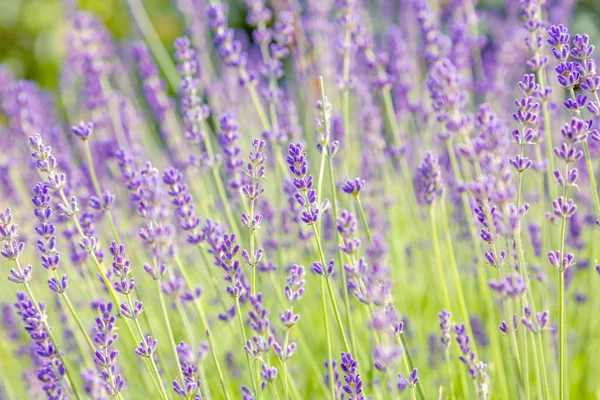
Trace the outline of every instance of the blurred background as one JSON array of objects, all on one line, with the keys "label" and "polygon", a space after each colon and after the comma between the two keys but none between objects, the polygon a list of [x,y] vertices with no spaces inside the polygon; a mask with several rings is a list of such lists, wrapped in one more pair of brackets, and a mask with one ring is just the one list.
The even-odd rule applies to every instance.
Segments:
[{"label": "blurred background", "polygon": [[[117,40],[130,36],[132,29],[125,0],[0,0],[0,63],[7,65],[14,73],[15,77],[36,80],[43,88],[56,88],[58,77],[58,70],[64,56],[64,30],[67,26],[65,19],[72,11],[78,8],[92,12],[101,18]],[[143,0],[144,5],[157,32],[171,54],[173,40],[184,32],[183,20],[173,0]],[[554,3],[576,3],[573,20],[550,21],[554,23],[569,23],[572,32],[587,32],[593,39],[599,36],[600,24],[595,23],[600,19],[600,0],[548,0]],[[230,0],[229,21],[233,27],[244,28],[243,0]],[[478,9],[494,12],[502,13],[507,0],[487,0],[478,2]],[[386,0],[368,0],[374,3]]]}]

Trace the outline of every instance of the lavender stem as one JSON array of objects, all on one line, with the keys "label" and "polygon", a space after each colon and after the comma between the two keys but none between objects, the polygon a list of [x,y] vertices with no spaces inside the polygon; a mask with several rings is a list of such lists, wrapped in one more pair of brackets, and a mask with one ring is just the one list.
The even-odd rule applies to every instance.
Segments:
[{"label": "lavender stem", "polygon": [[[236,300],[236,313],[238,317],[238,321],[240,332],[244,346],[247,341],[247,338],[242,317],[242,313],[241,308],[239,301],[239,297],[234,300]],[[249,374],[251,378],[254,390],[254,392],[258,395],[260,387],[260,382],[256,380],[256,379],[251,366],[249,353],[245,352],[246,362]]]},{"label": "lavender stem", "polygon": [[[341,275],[341,279],[344,303],[346,315],[346,323],[348,326],[350,334],[350,340],[353,352],[353,354],[358,354],[356,348],[356,340],[350,312],[350,304],[347,286],[347,280],[346,271],[342,268],[340,273]],[[329,173],[330,187],[332,194],[333,218],[336,222],[339,215],[337,201],[337,195],[335,183],[333,164],[333,157],[330,153],[329,158]],[[336,228],[337,248],[338,264],[343,266],[342,253],[340,246],[342,237]],[[366,220],[362,220],[369,234],[369,242],[370,240],[370,233]]]},{"label": "lavender stem", "polygon": [[167,79],[169,81],[169,85],[175,90],[179,87],[180,78],[176,68],[171,58],[162,43],[160,38],[154,28],[145,9],[141,0],[127,0],[127,4],[135,23],[139,28]]}]

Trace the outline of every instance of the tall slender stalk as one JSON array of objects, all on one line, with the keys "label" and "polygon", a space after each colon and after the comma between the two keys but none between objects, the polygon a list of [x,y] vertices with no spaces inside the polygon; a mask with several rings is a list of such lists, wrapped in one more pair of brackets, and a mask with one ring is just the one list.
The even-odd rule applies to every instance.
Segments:
[{"label": "tall slender stalk", "polygon": [[[236,313],[238,317],[238,321],[240,334],[242,338],[244,346],[247,341],[247,337],[242,316],[242,312],[239,300],[239,298],[236,298]],[[251,366],[250,359],[248,352],[243,352],[245,353],[247,368],[253,384],[254,391],[258,396],[258,392],[260,389],[260,382],[257,381],[253,373],[253,370]]]},{"label": "tall slender stalk", "polygon": [[435,215],[435,208],[434,203],[429,207],[429,211],[433,243],[436,265],[441,284],[445,307],[448,310],[452,310],[450,299],[446,282],[445,275],[442,264],[439,242],[438,237],[437,227]]},{"label": "tall slender stalk", "polygon": [[[347,340],[335,298],[335,297],[329,275],[328,277],[324,277],[330,297],[336,320],[342,339],[343,345],[346,352],[350,352],[350,347]],[[313,232],[318,252],[319,259],[323,267],[326,268],[327,265],[324,256],[322,248],[321,242],[318,231],[315,225],[313,223]]]},{"label": "tall slender stalk", "polygon": [[454,250],[452,242],[452,236],[449,227],[446,206],[444,196],[440,200],[442,215],[442,221],[446,238],[447,250],[456,288],[458,294],[459,304],[461,311],[463,321],[469,321],[469,313],[468,313],[461,282],[455,258]]},{"label": "tall slender stalk", "polygon": [[[48,335],[48,338],[56,350],[56,354],[64,368],[68,383],[73,392],[73,393],[77,400],[81,398],[79,394],[76,386],[74,381],[71,376],[70,368],[68,368],[63,356],[62,355],[60,349],[49,325],[48,321],[44,318],[41,322],[43,325]],[[23,283],[29,297],[33,303],[36,310],[39,315],[42,316],[44,315],[41,310],[37,301],[27,281]],[[14,261],[19,271],[23,271],[18,256],[14,260]],[[11,251],[15,250],[13,246],[12,241],[8,241],[8,245]]]},{"label": "tall slender stalk", "polygon": [[205,332],[207,340],[209,344],[211,354],[216,367],[219,378],[221,385],[222,390],[226,400],[230,400],[230,396],[228,391],[225,385],[224,377],[217,358],[216,353],[214,350],[214,345],[210,331],[206,328]]},{"label": "tall slender stalk", "polygon": [[[98,180],[93,161],[93,159],[88,139],[83,141],[86,159],[88,168],[91,178],[94,189],[99,200],[102,201],[102,192],[101,187]],[[114,237],[117,242],[121,242],[116,227],[111,211],[107,209],[103,211],[107,217]]]},{"label": "tall slender stalk", "polygon": [[170,86],[175,90],[178,90],[180,79],[177,69],[155,29],[145,9],[141,0],[127,0],[127,4],[135,23],[144,37],[156,59],[161,69],[165,75]]},{"label": "tall slender stalk", "polygon": [[[561,220],[560,243],[560,251],[558,271],[559,277],[559,318],[558,341],[559,365],[559,399],[561,400],[565,398],[565,370],[564,365],[565,341],[564,334],[565,314],[564,293],[565,289],[564,272],[562,269],[562,259],[564,256],[566,227],[566,217],[563,213]],[[563,195],[565,203],[567,200],[568,188],[565,184]],[[568,171],[568,163],[566,163],[565,172],[567,177]]]},{"label": "tall slender stalk", "polygon": [[[176,361],[176,367],[178,371],[179,378],[181,379],[181,382],[185,382],[185,378],[181,369],[179,357],[177,350],[172,328],[165,301],[160,279],[156,279],[156,285],[157,289],[164,323],[167,329],[169,340],[175,361]],[[154,264],[156,268],[157,263],[155,258]]]},{"label": "tall slender stalk", "polygon": [[327,340],[327,345],[328,359],[327,359],[329,378],[329,384],[331,400],[336,400],[334,384],[333,360],[332,347],[331,336],[329,328],[326,299],[325,284],[325,278],[321,276],[320,281],[320,290],[322,302],[322,310],[324,322],[323,321]]},{"label": "tall slender stalk", "polygon": [[[353,354],[357,354],[355,333],[350,312],[350,304],[348,292],[346,271],[342,268],[340,272],[342,284],[342,288],[344,304],[346,316],[346,321],[350,334],[350,341],[353,353]],[[333,218],[336,222],[339,215],[337,201],[337,193],[335,183],[333,164],[333,156],[329,154],[329,174],[330,188],[332,195]],[[337,248],[337,255],[338,265],[343,266],[343,260],[342,251],[340,247],[342,240],[341,235],[336,228]],[[368,233],[369,241],[371,241],[370,231],[366,223],[366,219],[364,222],[365,226]]]}]

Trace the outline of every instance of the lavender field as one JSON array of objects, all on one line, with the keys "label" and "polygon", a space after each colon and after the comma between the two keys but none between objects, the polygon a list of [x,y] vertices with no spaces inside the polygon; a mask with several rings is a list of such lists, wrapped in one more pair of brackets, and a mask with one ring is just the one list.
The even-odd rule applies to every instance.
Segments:
[{"label": "lavender field", "polygon": [[[0,266],[5,277],[0,284],[0,399],[236,399],[255,400],[600,399],[600,290],[599,239],[600,76],[596,72],[594,37],[572,27],[573,1],[525,0],[478,4],[475,0],[244,0],[174,0],[170,6],[178,19],[176,40],[166,40],[143,0],[110,1],[106,7],[119,3],[130,30],[115,36],[102,17],[73,0],[59,1],[60,29],[34,54],[61,53],[54,86],[5,57],[0,68]],[[43,20],[48,5],[26,8]],[[21,46],[6,36],[2,47]]]}]

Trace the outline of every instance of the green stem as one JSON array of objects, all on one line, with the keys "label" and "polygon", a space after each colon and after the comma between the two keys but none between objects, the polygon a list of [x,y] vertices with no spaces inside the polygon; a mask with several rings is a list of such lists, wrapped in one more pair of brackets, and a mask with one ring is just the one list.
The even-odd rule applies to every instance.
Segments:
[{"label": "green stem", "polygon": [[[236,305],[239,327],[243,342],[244,347],[247,341],[247,338],[242,317],[241,307],[239,302],[239,298],[236,298]],[[244,352],[245,354],[247,366],[252,382],[255,394],[259,395],[258,394],[259,386],[259,382],[257,382],[255,377],[253,373],[250,361],[250,357],[248,353]]]},{"label": "green stem", "polygon": [[[342,284],[344,305],[346,314],[346,323],[349,329],[350,335],[350,341],[352,348],[353,354],[357,354],[355,333],[350,312],[350,302],[347,287],[347,279],[346,272],[342,267],[340,272]],[[334,221],[337,221],[338,216],[337,195],[335,184],[334,171],[332,158],[330,155],[329,160],[329,171],[330,189],[332,193],[332,199],[333,215]],[[336,229],[338,265],[343,266],[342,252],[340,246],[342,243],[342,239],[340,234]],[[368,227],[364,219],[364,225]]]},{"label": "green stem", "polygon": [[524,368],[523,377],[525,385],[525,390],[527,400],[531,399],[530,386],[530,380],[528,355],[527,332],[523,333],[523,346],[524,364]]},{"label": "green stem", "polygon": [[[270,130],[270,124],[259,97],[255,86],[251,85],[247,85],[252,101],[258,114],[264,129],[266,130]],[[244,71],[244,72],[247,77],[247,72]],[[242,71],[239,72],[242,74]]]},{"label": "green stem", "polygon": [[[251,282],[251,294],[254,296],[256,293],[256,262],[254,252],[255,254],[255,228],[252,226],[250,229],[250,256],[252,261]],[[253,197],[250,202],[250,213],[249,218],[250,216],[251,225],[254,218],[254,208],[255,202]]]},{"label": "green stem", "polygon": [[[102,201],[102,192],[97,176],[94,165],[91,151],[89,141],[85,139],[84,146],[86,158],[87,163],[94,189],[99,200]],[[107,217],[114,237],[117,242],[121,243],[116,226],[111,212],[108,209],[103,211]]]},{"label": "green stem", "polygon": [[583,142],[583,144],[586,160],[586,164],[592,192],[595,208],[597,218],[600,222],[600,199],[599,199],[594,170],[590,153],[589,146],[587,140]]},{"label": "green stem", "polygon": [[[176,364],[179,376],[183,385],[185,381],[181,367],[179,358],[173,333],[172,328],[168,314],[164,297],[161,286],[160,280],[157,278],[156,283],[157,289],[161,306],[161,310],[163,315],[163,319],[166,326],[170,344]],[[156,257],[154,257],[155,268],[157,264]]]},{"label": "green stem", "polygon": [[[287,356],[286,354],[286,358],[282,361],[284,373],[284,396],[285,400],[289,400],[288,381],[287,360]],[[288,343],[289,342],[290,330],[288,327],[286,330],[284,341],[284,345],[283,347],[284,351],[287,351]]]},{"label": "green stem", "polygon": [[143,6],[143,3],[139,0],[126,0],[133,18],[149,46],[161,69],[165,75],[170,85],[173,90],[179,90],[180,77],[176,67],[153,26],[151,21]]},{"label": "green stem", "polygon": [[449,397],[450,399],[455,398],[454,392],[453,377],[452,370],[450,362],[449,352],[450,351],[446,350],[445,355],[447,369],[448,375],[448,382],[450,395]]},{"label": "green stem", "polygon": [[[160,393],[163,399],[167,399],[168,396],[164,387],[162,383],[160,374],[153,356],[149,356],[151,357],[147,357],[151,367],[151,376],[153,373],[153,382],[157,389]],[[141,343],[145,343],[145,337],[139,322],[137,318],[134,318],[134,324],[139,334],[141,339]],[[133,303],[129,292],[126,296],[129,305],[132,310],[134,309]]]},{"label": "green stem", "polygon": [[373,240],[372,241],[372,236],[363,206],[359,196],[355,196],[356,203],[358,208],[362,223],[363,223],[367,236],[369,243],[372,244]]},{"label": "green stem", "polygon": [[[86,330],[78,316],[69,298],[65,291],[62,296],[71,314],[75,320],[77,325],[84,337],[88,346],[93,354],[96,350],[89,336],[86,331]],[[56,275],[56,271],[55,272]]]},{"label": "green stem", "polygon": [[542,398],[550,399],[550,392],[545,362],[544,351],[543,352],[544,347],[542,338],[541,333],[536,335],[537,339],[537,345],[539,349],[539,353],[541,360],[540,366],[542,370],[542,374],[544,386],[544,397]]},{"label": "green stem", "polygon": [[331,337],[328,324],[327,306],[326,302],[325,283],[325,278],[321,276],[321,288],[322,310],[324,321],[325,332],[327,339],[328,362],[329,376],[329,381],[331,400],[335,400],[335,395],[333,367],[333,361],[332,348]]},{"label": "green stem", "polygon": [[[224,378],[222,370],[216,354],[214,344],[212,340],[212,335],[210,332],[209,328],[206,328],[205,332],[209,345],[212,358],[215,365],[223,393],[226,399],[226,400],[230,400],[230,396],[226,387]],[[209,327],[207,322],[205,317],[203,314],[203,322],[205,327]]]},{"label": "green stem", "polygon": [[257,359],[255,359],[255,371],[256,391],[257,389],[256,394],[257,400],[261,400],[262,398],[262,388],[260,372],[260,361],[257,357]]},{"label": "green stem", "polygon": [[438,236],[435,215],[434,208],[435,210],[435,202],[429,208],[433,243],[436,265],[442,288],[442,292],[446,309],[451,312],[452,308],[446,283],[444,271],[442,265]]},{"label": "green stem", "polygon": [[[338,309],[330,280],[326,276],[327,285],[328,289],[331,299],[334,312],[340,333],[344,346],[346,352],[350,352],[350,348],[347,341]],[[316,225],[312,223],[313,232],[318,250],[319,259],[323,267],[323,268],[327,268],[318,231]]]},{"label": "green stem", "polygon": [[[403,336],[402,334],[398,336],[398,340],[403,349],[404,353],[410,367],[408,368],[411,370],[416,367],[415,366],[412,357],[408,349],[408,347],[404,338],[404,334]],[[421,400],[425,400],[427,398],[426,397],[421,386],[422,385],[417,385],[417,390],[421,399]]]},{"label": "green stem", "polygon": [[[537,398],[542,399],[546,398],[543,396],[542,381],[541,376],[540,379],[537,379],[537,386],[536,384],[537,390]],[[535,338],[534,339],[535,334],[531,333],[532,334],[526,334],[526,336],[529,336],[530,340],[530,344],[533,349],[536,349]],[[534,366],[538,365],[539,367],[539,361],[538,352],[534,350],[533,354],[533,358]]]},{"label": "green stem", "polygon": [[321,151],[321,155],[320,166],[317,184],[317,204],[321,205],[322,185],[324,176],[326,157],[327,159],[327,150],[324,146]]},{"label": "green stem", "polygon": [[[213,166],[211,170],[219,196],[227,218],[231,230],[239,236],[238,225],[236,222],[230,207],[226,192],[224,188],[222,180],[218,170],[218,166]],[[208,149],[211,148],[207,145],[207,152],[211,157],[212,149],[210,152]],[[210,143],[210,139],[208,137],[205,143]]]},{"label": "green stem", "polygon": [[465,322],[469,321],[469,315],[467,309],[463,291],[461,281],[456,263],[452,241],[452,236],[449,227],[446,207],[444,198],[442,197],[441,202],[442,216],[442,220],[446,237],[447,249],[454,279],[456,288],[458,293],[459,300],[459,304],[461,309],[462,317]]},{"label": "green stem", "polygon": [[[303,356],[305,357],[313,371],[317,375],[321,375],[321,370],[314,357],[314,353],[310,351],[310,347],[306,340],[302,331],[302,329],[297,329],[297,337],[299,341],[299,345],[300,351],[304,352]],[[276,281],[273,273],[269,273],[270,280],[273,287],[273,290],[277,295],[279,302],[282,307],[286,307],[286,301]],[[322,388],[327,393],[327,386],[325,386],[322,379],[318,379],[318,383]]]},{"label": "green stem", "polygon": [[[565,247],[566,217],[564,214],[561,219],[560,246],[560,251],[558,271],[559,275],[559,322],[558,341],[559,363],[559,399],[562,400],[565,398],[565,380],[564,357],[565,348],[564,327],[565,315],[564,292],[564,274],[562,262],[564,255]],[[564,202],[567,203],[568,190],[568,186],[565,185],[563,191]],[[568,162],[565,165],[565,177],[568,176]],[[587,145],[587,141],[583,143]]]},{"label": "green stem", "polygon": [[333,288],[330,277],[327,277],[326,280],[329,295],[331,299],[335,317],[338,326],[341,332],[344,347],[346,352],[350,352],[351,350],[346,337],[345,333],[343,329],[343,323],[342,323]]}]

